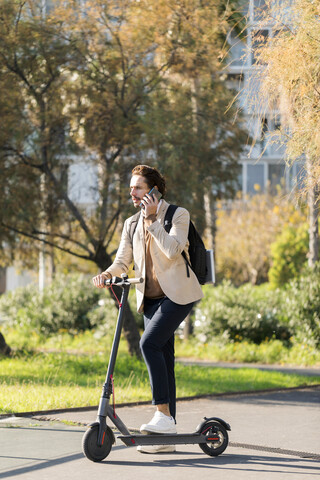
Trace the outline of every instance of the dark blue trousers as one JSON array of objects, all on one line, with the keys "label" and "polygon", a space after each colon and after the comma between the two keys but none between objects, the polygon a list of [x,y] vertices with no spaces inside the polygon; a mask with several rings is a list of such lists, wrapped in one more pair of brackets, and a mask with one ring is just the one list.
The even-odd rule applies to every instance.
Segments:
[{"label": "dark blue trousers", "polygon": [[148,369],[153,398],[152,403],[155,405],[168,403],[172,417],[175,418],[176,412],[176,390],[174,366],[175,364],[174,341],[174,332],[191,311],[194,302],[184,305],[179,305],[165,297],[163,298],[154,300],[145,298],[144,305],[144,322],[145,330],[140,341],[140,347],[146,364]]}]

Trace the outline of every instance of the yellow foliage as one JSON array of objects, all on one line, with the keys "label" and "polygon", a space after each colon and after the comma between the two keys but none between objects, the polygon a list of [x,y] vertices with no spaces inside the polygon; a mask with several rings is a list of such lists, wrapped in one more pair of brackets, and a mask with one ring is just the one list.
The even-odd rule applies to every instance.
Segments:
[{"label": "yellow foliage", "polygon": [[267,66],[258,70],[260,88],[258,98],[260,103],[262,98],[267,99],[272,109],[276,103],[281,111],[281,123],[290,129],[290,134],[283,130],[277,133],[282,141],[286,143],[287,147],[288,160],[293,161],[306,154],[311,161],[311,168],[308,174],[311,181],[315,184],[319,183],[320,173],[320,145],[319,136],[320,114],[320,96],[319,79],[320,71],[319,62],[320,54],[319,1],[301,0],[283,0],[279,2],[270,2],[266,17],[262,19],[260,29],[265,25],[272,25],[275,35],[267,42],[258,49],[257,55],[261,63]]},{"label": "yellow foliage", "polygon": [[279,205],[275,205],[273,208],[273,212],[276,216],[277,215],[281,212],[280,211]]},{"label": "yellow foliage", "polygon": [[261,194],[235,201],[229,209],[223,208],[218,211],[217,218],[216,257],[218,275],[231,280],[236,284],[248,282],[255,284],[267,280],[271,259],[270,247],[281,230],[288,222],[297,226],[306,221],[305,212],[294,203],[289,201],[287,196],[281,193],[275,196],[268,194]]}]

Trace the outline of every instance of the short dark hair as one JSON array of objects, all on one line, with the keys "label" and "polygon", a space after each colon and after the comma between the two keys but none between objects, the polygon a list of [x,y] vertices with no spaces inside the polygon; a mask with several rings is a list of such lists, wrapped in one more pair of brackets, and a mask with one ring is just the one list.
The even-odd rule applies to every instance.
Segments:
[{"label": "short dark hair", "polygon": [[164,178],[161,174],[156,168],[145,165],[138,165],[132,169],[132,175],[140,175],[144,177],[148,186],[150,189],[157,185],[159,191],[164,198],[166,191],[166,183]]}]

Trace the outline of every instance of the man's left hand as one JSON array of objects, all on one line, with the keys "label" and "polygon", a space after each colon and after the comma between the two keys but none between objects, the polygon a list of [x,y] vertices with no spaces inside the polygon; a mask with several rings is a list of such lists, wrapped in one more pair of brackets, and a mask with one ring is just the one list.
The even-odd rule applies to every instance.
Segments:
[{"label": "man's left hand", "polygon": [[148,217],[151,215],[156,215],[159,202],[157,198],[154,196],[147,194],[146,194],[141,201],[141,203],[145,206],[142,210],[144,217]]}]

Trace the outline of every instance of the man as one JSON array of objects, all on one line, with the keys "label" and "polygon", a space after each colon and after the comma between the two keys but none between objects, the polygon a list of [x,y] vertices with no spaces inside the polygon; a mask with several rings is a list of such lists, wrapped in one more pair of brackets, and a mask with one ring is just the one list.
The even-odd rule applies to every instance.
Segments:
[{"label": "man", "polygon": [[[133,169],[130,184],[130,193],[134,206],[142,210],[137,224],[134,226],[134,217],[128,218],[125,222],[119,247],[113,264],[99,275],[93,278],[94,285],[103,289],[105,279],[120,275],[127,272],[133,259],[136,277],[143,277],[145,282],[136,286],[138,311],[143,312],[145,329],[140,342],[140,347],[148,369],[153,398],[152,402],[156,407],[155,415],[148,424],[143,424],[139,430],[143,433],[176,433],[175,415],[176,411],[176,395],[174,365],[174,332],[190,312],[195,301],[199,300],[203,295],[200,285],[193,271],[187,268],[182,252],[188,253],[188,234],[190,217],[188,211],[183,208],[177,208],[172,219],[172,224],[169,234],[164,229],[165,214],[169,205],[164,199],[166,191],[165,179],[155,168],[140,164]],[[160,446],[142,446],[137,449],[143,453],[172,452],[176,448],[170,444]],[[150,195],[152,187],[163,196],[158,202],[159,195]]]}]

